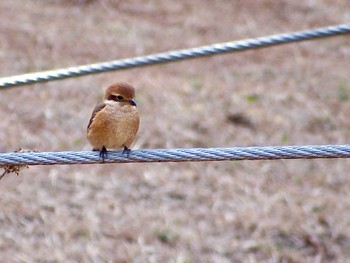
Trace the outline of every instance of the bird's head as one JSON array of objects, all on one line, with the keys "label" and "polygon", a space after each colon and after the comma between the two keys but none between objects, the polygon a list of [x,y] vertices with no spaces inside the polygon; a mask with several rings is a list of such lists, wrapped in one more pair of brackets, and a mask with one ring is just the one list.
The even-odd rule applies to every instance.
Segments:
[{"label": "bird's head", "polygon": [[125,105],[130,104],[128,105],[136,106],[136,103],[134,99],[135,95],[135,89],[130,85],[126,83],[117,83],[110,85],[106,90],[104,99],[108,101],[121,103]]}]

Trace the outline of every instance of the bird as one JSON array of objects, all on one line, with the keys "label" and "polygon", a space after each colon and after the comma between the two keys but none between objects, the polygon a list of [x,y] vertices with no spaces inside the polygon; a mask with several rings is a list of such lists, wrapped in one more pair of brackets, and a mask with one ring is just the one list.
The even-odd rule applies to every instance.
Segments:
[{"label": "bird", "polygon": [[126,153],[128,158],[130,153],[130,147],[136,136],[139,128],[140,120],[139,114],[135,100],[135,89],[129,83],[119,82],[111,85],[105,90],[104,99],[102,103],[97,104],[93,111],[87,127],[87,138],[93,148],[93,151],[100,151],[100,157],[104,163],[104,161],[108,154],[108,149],[118,149],[123,148],[122,154]]}]

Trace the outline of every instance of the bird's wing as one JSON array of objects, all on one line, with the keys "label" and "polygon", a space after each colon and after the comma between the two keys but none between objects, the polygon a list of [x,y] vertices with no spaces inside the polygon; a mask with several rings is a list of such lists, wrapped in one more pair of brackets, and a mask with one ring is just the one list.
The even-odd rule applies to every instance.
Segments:
[{"label": "bird's wing", "polygon": [[103,109],[106,105],[105,103],[101,103],[97,105],[94,109],[92,113],[92,115],[90,119],[89,123],[87,127],[88,130],[91,124],[92,124],[93,120],[97,113]]}]

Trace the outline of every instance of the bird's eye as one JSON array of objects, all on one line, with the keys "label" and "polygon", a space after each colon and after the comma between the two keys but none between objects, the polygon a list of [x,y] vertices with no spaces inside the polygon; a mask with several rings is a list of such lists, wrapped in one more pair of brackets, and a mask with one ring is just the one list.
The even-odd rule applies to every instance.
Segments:
[{"label": "bird's eye", "polygon": [[108,98],[108,100],[119,101],[124,101],[124,97],[120,95],[110,95]]}]

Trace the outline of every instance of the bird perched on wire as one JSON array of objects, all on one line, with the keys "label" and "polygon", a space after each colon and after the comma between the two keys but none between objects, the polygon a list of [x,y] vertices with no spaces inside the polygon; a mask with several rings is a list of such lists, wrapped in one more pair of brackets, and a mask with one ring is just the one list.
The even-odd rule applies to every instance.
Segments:
[{"label": "bird perched on wire", "polygon": [[103,102],[97,105],[93,111],[87,129],[87,137],[92,146],[94,151],[100,151],[100,157],[104,160],[107,156],[107,149],[114,149],[123,148],[123,154],[126,153],[128,157],[130,152],[130,147],[136,136],[139,126],[139,115],[134,98],[135,96],[135,89],[130,85],[126,83],[116,83],[111,85],[106,89]]}]

